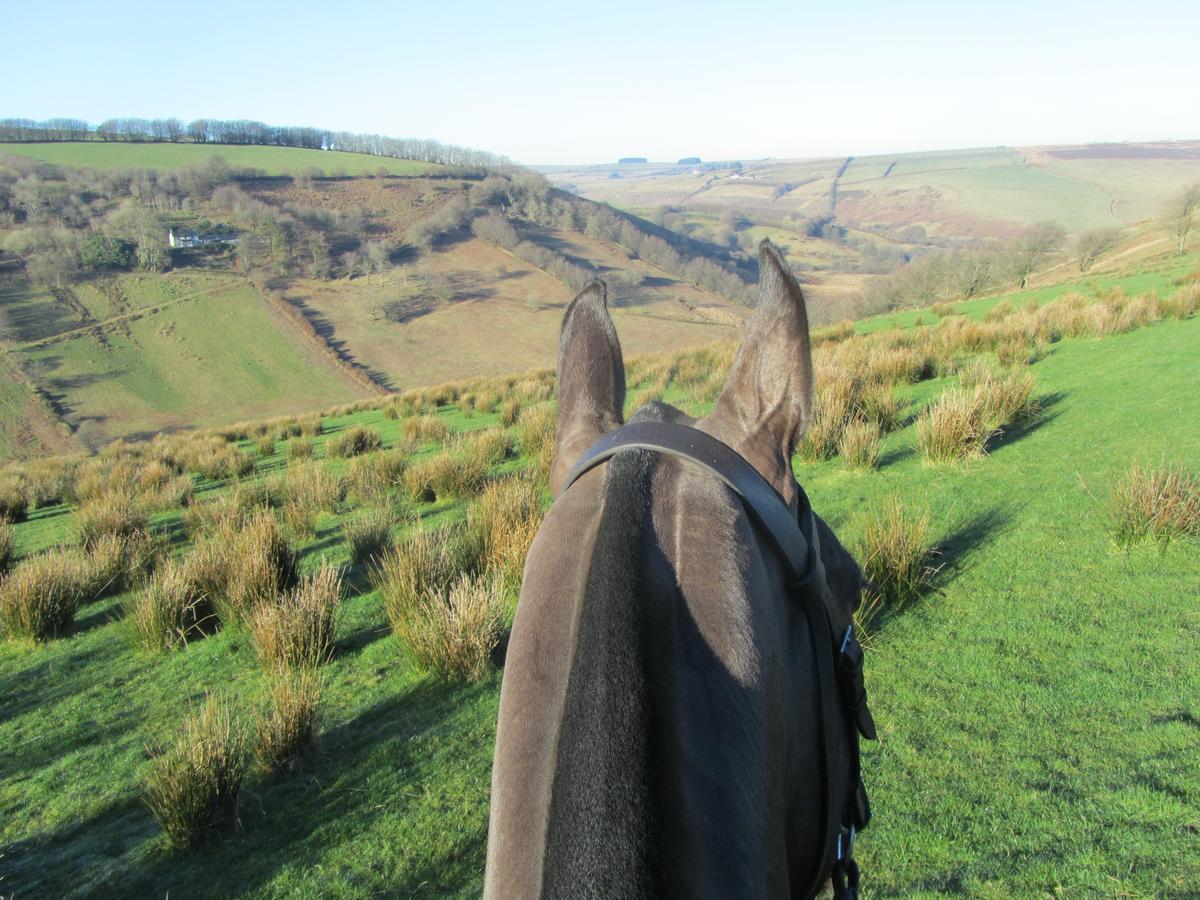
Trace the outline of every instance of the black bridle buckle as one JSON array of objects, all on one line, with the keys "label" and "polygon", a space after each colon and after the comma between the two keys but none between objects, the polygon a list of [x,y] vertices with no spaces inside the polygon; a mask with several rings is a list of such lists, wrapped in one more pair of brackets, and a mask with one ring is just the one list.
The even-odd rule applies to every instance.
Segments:
[{"label": "black bridle buckle", "polygon": [[876,740],[876,727],[868,707],[863,670],[864,652],[854,633],[853,625],[848,625],[840,649],[838,667],[838,679],[842,694],[843,703],[849,716],[862,737],[868,740]]}]

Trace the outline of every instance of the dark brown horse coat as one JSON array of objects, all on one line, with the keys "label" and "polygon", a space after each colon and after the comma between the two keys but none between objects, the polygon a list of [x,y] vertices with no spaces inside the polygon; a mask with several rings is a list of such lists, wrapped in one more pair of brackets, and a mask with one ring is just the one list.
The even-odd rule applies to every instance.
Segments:
[{"label": "dark brown horse coat", "polygon": [[[786,897],[804,891],[818,867],[824,778],[815,673],[806,618],[787,594],[783,564],[733,493],[703,468],[649,451],[626,449],[557,497],[530,551],[506,661],[494,762],[485,895],[492,898],[681,896],[710,897]],[[812,390],[808,324],[801,291],[774,249],[764,242],[760,256],[760,302],[713,414],[693,424],[735,448],[794,506],[793,450],[810,417]],[[625,387],[621,353],[601,283],[592,283],[573,301],[564,318],[559,351],[559,422],[552,485],[556,493],[569,466],[602,434],[620,426]],[[817,519],[827,583],[846,628],[861,588],[860,570],[823,522]],[[843,753],[829,763],[835,796],[844,796],[850,779]],[[634,417],[693,423],[669,405],[651,404]],[[835,744],[847,745],[840,720]]]}]

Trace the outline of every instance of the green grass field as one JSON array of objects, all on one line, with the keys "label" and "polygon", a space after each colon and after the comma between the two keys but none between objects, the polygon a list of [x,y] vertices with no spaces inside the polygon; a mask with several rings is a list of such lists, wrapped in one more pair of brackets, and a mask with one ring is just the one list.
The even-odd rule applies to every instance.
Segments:
[{"label": "green grass field", "polygon": [[[23,342],[13,347],[14,356],[63,407],[81,439],[95,447],[111,438],[181,426],[228,421],[231,409],[251,418],[286,413],[347,401],[363,395],[363,388],[351,385],[297,330],[277,318],[259,294],[243,279],[226,275],[185,274],[168,278],[127,277],[107,282],[111,291],[85,284],[74,295],[97,321],[109,320],[113,314],[128,316],[95,332],[70,330],[87,322],[63,321],[57,330],[69,332],[64,338],[41,343]],[[30,320],[45,323],[50,317],[43,308],[56,304],[48,294],[26,297]],[[17,337],[43,337],[39,332]],[[151,307],[154,314],[138,315]]]},{"label": "green grass field", "polygon": [[104,170],[143,169],[169,170],[204,164],[211,156],[222,156],[231,167],[261,169],[268,175],[294,175],[312,167],[320,168],[329,176],[342,169],[346,175],[357,176],[375,174],[382,169],[390,175],[424,175],[447,169],[442,165],[338,151],[309,150],[300,148],[205,144],[161,143],[52,142],[48,143],[0,143],[0,152],[22,156],[64,166],[97,168]]},{"label": "green grass field", "polygon": [[[1194,654],[1200,621],[1200,572],[1194,540],[1119,552],[1106,529],[1105,497],[1130,462],[1200,464],[1200,367],[1187,364],[1200,344],[1200,317],[1108,337],[1064,340],[1032,367],[1045,408],[1041,418],[994,439],[988,457],[959,466],[927,466],[916,451],[912,414],[955,380],[938,378],[905,388],[910,424],[885,438],[879,471],[849,474],[838,460],[796,467],[814,506],[853,547],[868,505],[894,495],[931,515],[941,569],[926,597],[878,625],[868,662],[868,685],[881,740],[867,746],[864,765],[877,819],[859,842],[865,896],[930,896],[962,892],[987,896],[1193,896],[1200,892],[1200,728],[1200,663]],[[474,686],[449,686],[419,674],[398,650],[362,567],[350,571],[334,660],[326,667],[326,714],[315,757],[301,774],[275,784],[252,779],[241,803],[241,830],[219,846],[172,854],[138,796],[148,741],[169,736],[206,689],[221,689],[247,709],[261,703],[265,684],[244,632],[225,630],[158,659],[141,656],[123,640],[118,598],[85,607],[70,635],[40,648],[0,643],[0,875],[0,891],[20,897],[189,894],[204,896],[476,896],[480,892],[499,673]],[[70,537],[74,513],[53,506],[16,527],[18,553],[27,553]],[[303,550],[303,567],[311,570],[322,555],[346,562],[335,518],[327,515]],[[387,444],[397,440],[402,425],[373,410],[326,421],[331,434],[354,422],[378,428]],[[461,502],[418,506],[422,526],[462,517]],[[488,427],[495,416],[440,412],[453,429]],[[262,474],[280,470],[286,444],[258,464]],[[959,305],[974,317],[996,301],[991,298]],[[177,512],[160,515],[156,523],[177,534]]]}]

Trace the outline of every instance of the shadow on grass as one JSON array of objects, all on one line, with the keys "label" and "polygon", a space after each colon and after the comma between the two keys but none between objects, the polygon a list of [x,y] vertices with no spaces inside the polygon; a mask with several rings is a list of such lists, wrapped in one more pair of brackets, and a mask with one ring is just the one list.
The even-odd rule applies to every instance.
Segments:
[{"label": "shadow on grass", "polygon": [[1013,518],[1012,514],[1002,508],[992,508],[977,514],[953,527],[937,544],[939,569],[930,582],[933,587],[941,587],[965,570],[967,560],[973,552],[987,545]]},{"label": "shadow on grass", "polygon": [[1052,412],[1053,407],[1057,406],[1065,397],[1065,393],[1055,392],[1039,397],[1040,411],[1032,418],[1027,421],[1006,425],[990,438],[987,444],[988,452],[993,452],[1022,440],[1056,419],[1062,413]]}]

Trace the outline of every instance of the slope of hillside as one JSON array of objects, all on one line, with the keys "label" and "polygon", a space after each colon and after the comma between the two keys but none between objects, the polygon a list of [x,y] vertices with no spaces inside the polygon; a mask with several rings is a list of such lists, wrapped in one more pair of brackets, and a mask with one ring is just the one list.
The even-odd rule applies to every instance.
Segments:
[{"label": "slope of hillside", "polygon": [[[1200,817],[1200,735],[1195,726],[1200,679],[1194,639],[1200,624],[1200,582],[1195,537],[1119,550],[1108,531],[1107,498],[1131,463],[1195,465],[1200,456],[1200,368],[1185,365],[1200,340],[1200,319],[1192,313],[1119,333],[1057,340],[1027,368],[1043,406],[1040,416],[996,434],[985,457],[953,465],[926,465],[917,448],[916,419],[935,398],[960,384],[955,374],[893,386],[903,405],[899,427],[884,437],[877,469],[849,472],[838,459],[796,465],[812,503],[849,547],[856,547],[871,507],[896,496],[911,514],[928,513],[939,569],[926,596],[873,622],[866,673],[880,741],[866,745],[864,767],[876,818],[857,844],[865,896],[919,896],[968,893],[989,896],[1195,896],[1200,890],[1194,828]],[[324,667],[323,715],[315,751],[290,778],[251,774],[239,812],[240,828],[204,849],[172,853],[141,799],[151,741],[170,741],[206,690],[217,690],[245,717],[264,707],[266,679],[244,630],[226,627],[159,656],[137,652],[125,638],[122,594],[89,603],[66,634],[39,647],[0,641],[0,744],[9,748],[0,832],[5,890],[30,898],[109,894],[273,897],[292,894],[478,896],[481,889],[499,672],[463,685],[425,674],[399,649],[364,564],[351,564],[338,528],[366,502],[356,497],[339,504],[298,547],[305,571],[329,557],[347,573],[333,656]],[[327,445],[354,424],[376,430],[389,453],[419,466],[442,448],[408,440],[409,420],[388,403],[324,418],[324,433],[311,440],[316,464],[341,477],[383,455],[330,460]],[[79,512],[54,504],[14,527],[18,557],[73,539]],[[393,532],[460,521],[473,498],[406,498],[385,484],[385,508],[412,511]],[[292,464],[282,444],[259,456],[252,440],[239,439],[237,449],[258,456],[249,483],[277,493]],[[452,433],[498,426],[496,413],[442,403],[435,414]],[[693,414],[706,411],[691,381],[666,386],[666,398]],[[525,455],[491,464],[487,476],[498,481],[537,465]],[[169,509],[153,520],[189,550],[180,509]],[[713,355],[686,354],[678,367],[708,382]],[[200,500],[231,496],[231,484],[196,477]],[[997,297],[960,304],[968,320],[980,321]],[[634,394],[660,359],[630,364]],[[1046,296],[1036,291],[1014,298],[1017,307]],[[997,359],[987,350],[974,357],[990,367]]]},{"label": "slope of hillside", "polygon": [[382,171],[390,175],[432,174],[447,168],[436,164],[338,151],[309,150],[300,148],[210,144],[94,142],[0,143],[0,154],[6,153],[63,166],[97,168],[102,170],[151,169],[166,171],[203,164],[214,155],[220,156],[231,166],[259,169],[269,176],[300,174],[311,168],[319,168],[329,175],[338,172],[351,176],[372,175]]},{"label": "slope of hillside", "polygon": [[[45,393],[63,421],[73,429],[76,443],[93,449],[117,437],[144,436],[159,430],[230,420],[230,416],[283,414],[310,408],[313,402],[336,403],[364,396],[364,388],[349,381],[293,324],[276,314],[244,279],[231,275],[194,273],[175,276],[108,278],[57,293],[27,291],[17,321],[3,337],[10,361]],[[20,419],[20,407],[13,405],[4,411]]]}]

